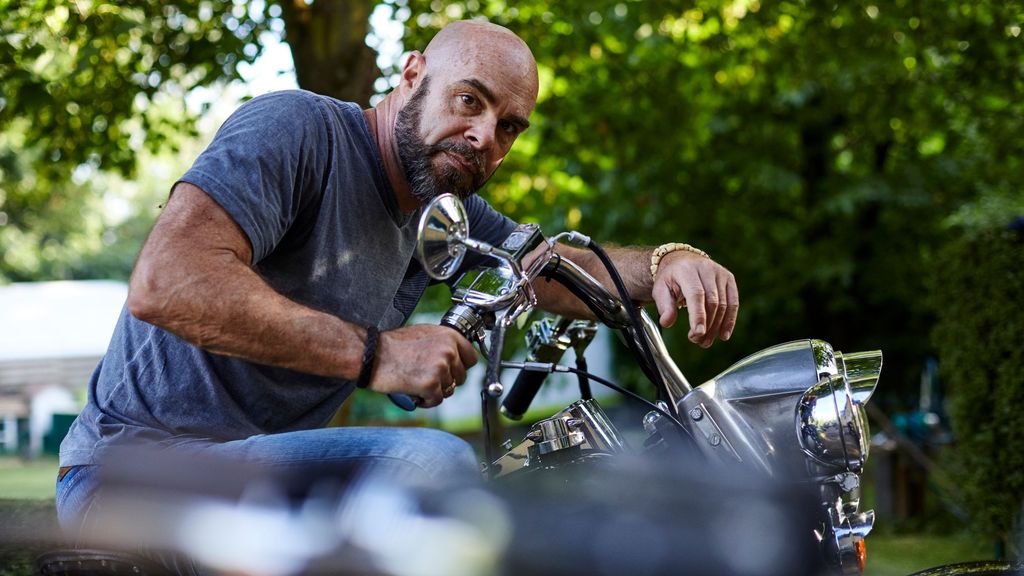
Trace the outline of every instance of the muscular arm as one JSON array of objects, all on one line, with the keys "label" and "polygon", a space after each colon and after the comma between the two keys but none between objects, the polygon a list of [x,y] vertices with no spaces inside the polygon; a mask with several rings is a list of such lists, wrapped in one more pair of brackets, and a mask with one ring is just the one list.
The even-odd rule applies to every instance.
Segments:
[{"label": "muscular arm", "polygon": [[128,300],[129,311],[137,318],[161,327],[189,342],[211,352],[320,375],[352,379],[357,377],[360,369],[364,331],[334,316],[304,307],[278,294],[251,268],[252,250],[247,236],[224,210],[198,187],[181,182],[175,189],[143,248],[130,281]]},{"label": "muscular arm", "polygon": [[[690,329],[687,338],[703,347],[709,347],[716,338],[729,339],[735,325],[739,303],[738,292],[733,274],[713,261],[690,252],[674,251],[662,258],[656,279],[652,279],[650,273],[650,259],[653,247],[611,247],[605,249],[615,265],[632,299],[639,304],[656,303],[662,327],[671,327],[676,321],[679,307],[685,305],[688,310]],[[592,314],[581,301],[557,282],[541,279],[534,282],[540,306],[546,310],[575,317],[592,318]],[[617,292],[605,267],[593,252],[559,245],[558,252],[578,264],[617,296]]]},{"label": "muscular arm", "polygon": [[[319,375],[354,380],[360,373],[366,330],[330,314],[317,311],[291,301],[273,290],[251,267],[252,249],[247,236],[227,213],[202,190],[188,183],[179,183],[142,250],[129,284],[128,309],[136,318],[168,330],[188,342],[215,353]],[[404,392],[422,398],[426,407],[441,402],[441,390],[454,381],[463,382],[466,368],[476,362],[472,347],[450,330],[432,326],[412,326],[382,333],[371,388],[381,392]]]}]

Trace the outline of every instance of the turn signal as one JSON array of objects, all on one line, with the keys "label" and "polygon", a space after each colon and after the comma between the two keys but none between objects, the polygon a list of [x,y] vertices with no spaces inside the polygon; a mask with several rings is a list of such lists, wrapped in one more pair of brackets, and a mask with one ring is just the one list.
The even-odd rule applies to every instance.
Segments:
[{"label": "turn signal", "polygon": [[866,541],[861,538],[854,546],[859,569],[862,575],[865,569],[867,556]]}]

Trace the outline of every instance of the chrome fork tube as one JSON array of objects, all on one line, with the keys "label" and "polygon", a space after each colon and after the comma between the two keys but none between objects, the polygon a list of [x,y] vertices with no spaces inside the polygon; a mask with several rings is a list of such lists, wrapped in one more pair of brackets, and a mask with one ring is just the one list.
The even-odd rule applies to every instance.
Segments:
[{"label": "chrome fork tube", "polygon": [[662,377],[671,406],[672,412],[677,412],[681,400],[693,389],[668,352],[657,325],[645,310],[640,310],[640,316],[644,331],[651,345],[651,350],[657,369]]}]

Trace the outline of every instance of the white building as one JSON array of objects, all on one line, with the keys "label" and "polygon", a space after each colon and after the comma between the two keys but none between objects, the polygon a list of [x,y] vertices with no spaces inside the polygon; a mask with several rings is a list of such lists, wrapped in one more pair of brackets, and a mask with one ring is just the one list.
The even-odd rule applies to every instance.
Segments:
[{"label": "white building", "polygon": [[[85,387],[94,368],[106,349],[127,293],[126,283],[111,281],[61,281],[34,283],[16,283],[0,287],[0,452],[22,452],[34,457],[41,452],[45,435],[50,432],[54,413],[76,413],[81,408]],[[29,444],[19,446],[19,437],[23,437],[25,425]]]}]

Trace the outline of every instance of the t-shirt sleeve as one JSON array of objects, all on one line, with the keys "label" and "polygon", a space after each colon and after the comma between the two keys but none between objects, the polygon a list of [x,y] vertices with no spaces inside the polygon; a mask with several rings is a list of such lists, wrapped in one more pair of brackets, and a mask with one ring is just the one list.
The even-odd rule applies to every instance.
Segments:
[{"label": "t-shirt sleeve", "polygon": [[254,98],[243,105],[221,126],[211,143],[180,180],[198,186],[227,211],[248,237],[253,249],[253,263],[258,262],[272,252],[302,211],[320,199],[331,141],[318,97],[311,93],[300,91],[281,91]]}]

